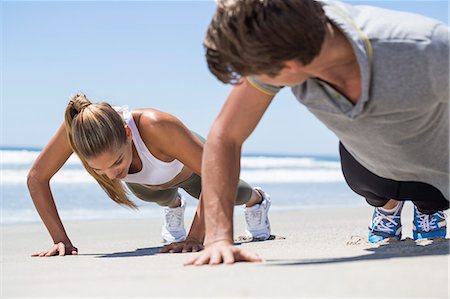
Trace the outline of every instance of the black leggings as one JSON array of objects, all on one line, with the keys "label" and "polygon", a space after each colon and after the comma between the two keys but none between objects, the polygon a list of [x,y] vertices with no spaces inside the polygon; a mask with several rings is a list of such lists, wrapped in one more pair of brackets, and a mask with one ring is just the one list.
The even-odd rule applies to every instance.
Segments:
[{"label": "black leggings", "polygon": [[339,147],[342,171],[346,181],[350,188],[359,195],[363,196],[370,205],[376,207],[382,207],[391,199],[400,201],[411,200],[421,213],[432,214],[438,211],[449,209],[449,202],[437,188],[429,184],[421,182],[397,181],[380,177],[365,168],[351,156],[351,155],[340,142]]}]

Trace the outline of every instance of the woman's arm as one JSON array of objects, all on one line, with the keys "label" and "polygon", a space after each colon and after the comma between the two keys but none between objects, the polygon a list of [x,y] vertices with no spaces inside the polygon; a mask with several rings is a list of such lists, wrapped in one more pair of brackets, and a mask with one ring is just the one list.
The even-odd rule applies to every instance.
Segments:
[{"label": "woman's arm", "polygon": [[142,109],[141,115],[138,119],[138,126],[141,137],[149,150],[154,156],[160,160],[167,162],[172,161],[175,159],[179,161],[198,175],[201,175],[201,168],[203,148],[203,142],[196,136],[178,119],[173,115],[153,109]]},{"label": "woman's arm", "polygon": [[[203,142],[195,135],[177,118],[169,114],[155,110],[147,110],[141,116],[139,122],[139,129],[144,142],[155,157],[164,161],[170,161],[176,159],[200,176],[203,147]],[[205,234],[205,225],[203,211],[203,202],[201,194],[200,196],[196,212],[189,233],[185,241],[170,244],[162,249],[161,252],[179,252],[198,251],[203,249],[203,242]]]},{"label": "woman's arm", "polygon": [[35,206],[40,216],[51,236],[55,245],[51,249],[33,254],[33,256],[50,256],[59,253],[59,255],[76,254],[78,250],[72,244],[66,232],[58,214],[49,184],[50,180],[58,170],[62,167],[73,152],[67,139],[65,126],[63,123],[56,133],[42,151],[34,163],[27,177],[27,183],[29,191]]},{"label": "woman's arm", "polygon": [[204,208],[203,199],[201,194],[200,196],[196,212],[188,235],[185,241],[172,243],[166,246],[159,251],[162,253],[197,252],[203,249],[203,243],[205,235],[205,221],[203,212]]}]

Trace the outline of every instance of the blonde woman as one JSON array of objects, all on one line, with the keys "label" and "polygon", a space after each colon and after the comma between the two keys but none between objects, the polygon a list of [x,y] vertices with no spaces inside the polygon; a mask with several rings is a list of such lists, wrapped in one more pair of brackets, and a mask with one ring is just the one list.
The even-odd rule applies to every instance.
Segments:
[{"label": "blonde woman", "polygon": [[[128,198],[124,183],[135,196],[145,201],[154,202],[165,207],[165,219],[162,232],[163,238],[172,243],[163,248],[161,252],[181,252],[198,251],[203,248],[204,230],[204,221],[201,200],[201,182],[200,175],[203,146],[204,140],[184,126],[180,120],[169,114],[150,108],[131,111],[115,108],[106,103],[92,103],[82,94],[77,94],[71,98],[65,112],[65,121],[41,153],[30,170],[27,181],[30,194],[38,212],[53,240],[54,244],[50,249],[34,253],[33,256],[71,255],[79,253],[66,233],[57,211],[49,184],[51,178],[62,167],[73,152],[77,154],[86,169],[96,180],[112,200],[121,205],[136,209],[136,204]],[[236,198],[236,204],[245,204],[244,208],[247,225],[246,233],[250,238],[267,239],[270,235],[270,225],[267,216],[270,205],[270,197],[259,188],[253,189],[241,179]],[[184,228],[184,217],[185,201],[177,189],[181,188],[200,201],[189,232],[187,236]]]}]

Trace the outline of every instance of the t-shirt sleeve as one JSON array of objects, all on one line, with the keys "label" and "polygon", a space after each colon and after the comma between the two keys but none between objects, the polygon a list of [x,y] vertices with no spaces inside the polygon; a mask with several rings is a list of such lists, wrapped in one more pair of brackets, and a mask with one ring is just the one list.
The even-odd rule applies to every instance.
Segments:
[{"label": "t-shirt sleeve", "polygon": [[429,74],[433,90],[439,101],[444,102],[449,102],[449,62],[450,50],[449,46],[450,28],[446,25],[441,23],[441,24],[436,25],[431,38],[431,42],[426,51],[427,55],[429,70]]},{"label": "t-shirt sleeve", "polygon": [[246,77],[246,78],[250,84],[252,86],[256,89],[266,94],[273,96],[277,94],[283,87],[281,86],[277,86],[266,84],[258,80],[253,76],[248,76],[250,77]]}]

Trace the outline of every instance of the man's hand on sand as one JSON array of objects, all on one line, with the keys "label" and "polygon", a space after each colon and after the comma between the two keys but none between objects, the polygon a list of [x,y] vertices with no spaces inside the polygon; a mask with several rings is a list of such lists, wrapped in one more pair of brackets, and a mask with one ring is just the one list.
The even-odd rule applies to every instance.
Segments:
[{"label": "man's hand on sand", "polygon": [[184,264],[185,266],[192,265],[199,266],[208,264],[211,265],[217,265],[222,263],[227,264],[232,264],[236,262],[261,262],[262,260],[257,254],[245,251],[240,249],[236,247],[229,241],[223,240],[211,244],[205,247],[203,251],[193,259],[189,261]]},{"label": "man's hand on sand", "polygon": [[174,242],[166,246],[160,250],[160,253],[178,253],[183,252],[181,253],[192,252],[197,252],[203,250],[203,246],[202,243],[195,240],[189,238],[184,241],[180,242]]},{"label": "man's hand on sand", "polygon": [[62,242],[58,242],[60,243],[55,244],[48,250],[43,251],[35,253],[30,256],[35,257],[46,257],[58,255],[60,256],[69,255],[77,255],[78,253],[78,249],[71,244],[67,244],[67,245]]}]

